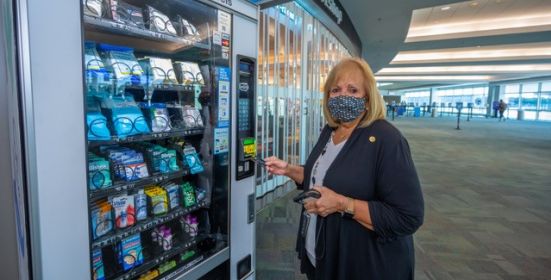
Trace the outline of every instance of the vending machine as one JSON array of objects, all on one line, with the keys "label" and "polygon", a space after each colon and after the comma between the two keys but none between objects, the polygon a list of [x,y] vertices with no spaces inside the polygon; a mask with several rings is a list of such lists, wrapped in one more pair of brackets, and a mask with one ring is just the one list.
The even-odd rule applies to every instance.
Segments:
[{"label": "vending machine", "polygon": [[19,87],[21,98],[16,105],[20,108],[25,168],[23,192],[27,195],[28,239],[21,241],[29,247],[31,276],[37,279],[254,279],[254,186],[256,163],[254,110],[256,98],[257,7],[247,1],[165,0],[30,0],[18,2],[14,10],[17,38]]}]

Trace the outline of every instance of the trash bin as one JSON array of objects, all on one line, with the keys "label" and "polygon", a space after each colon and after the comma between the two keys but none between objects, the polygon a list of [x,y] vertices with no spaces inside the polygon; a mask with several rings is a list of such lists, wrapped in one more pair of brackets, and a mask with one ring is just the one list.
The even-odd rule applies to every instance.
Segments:
[{"label": "trash bin", "polygon": [[431,112],[431,117],[435,118],[433,117],[435,117],[437,113],[437,109],[435,108],[433,108]]},{"label": "trash bin", "polygon": [[518,110],[517,116],[517,120],[524,120],[524,110]]}]

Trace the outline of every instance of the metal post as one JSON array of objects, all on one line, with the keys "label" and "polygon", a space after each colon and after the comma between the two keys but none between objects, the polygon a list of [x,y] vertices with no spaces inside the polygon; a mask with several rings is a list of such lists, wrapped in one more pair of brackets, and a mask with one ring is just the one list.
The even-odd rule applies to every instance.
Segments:
[{"label": "metal post", "polygon": [[461,109],[458,109],[457,118],[457,125],[456,129],[459,130],[460,130],[460,119]]}]

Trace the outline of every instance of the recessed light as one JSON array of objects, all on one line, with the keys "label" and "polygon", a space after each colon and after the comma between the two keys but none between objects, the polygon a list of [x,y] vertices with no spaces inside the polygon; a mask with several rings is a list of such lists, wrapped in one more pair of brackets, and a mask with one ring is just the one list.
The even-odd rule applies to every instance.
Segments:
[{"label": "recessed light", "polygon": [[445,11],[450,9],[452,7],[448,6],[444,6],[446,7],[442,7],[441,10],[441,11]]},{"label": "recessed light", "polygon": [[376,81],[380,82],[383,81],[486,81],[491,80],[494,76],[484,75],[470,75],[462,76],[458,75],[456,76],[375,76]]},{"label": "recessed light", "polygon": [[411,75],[420,74],[429,74],[433,73],[444,74],[444,73],[449,74],[490,73],[518,73],[525,72],[529,73],[536,72],[551,72],[551,64],[505,64],[501,65],[479,65],[457,66],[436,66],[414,67],[387,67],[380,70],[375,74],[380,75],[409,74]]}]

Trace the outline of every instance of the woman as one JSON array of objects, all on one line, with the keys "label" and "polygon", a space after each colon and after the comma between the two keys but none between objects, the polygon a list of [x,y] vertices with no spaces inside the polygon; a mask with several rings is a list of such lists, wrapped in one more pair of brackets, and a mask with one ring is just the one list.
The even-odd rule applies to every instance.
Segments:
[{"label": "woman", "polygon": [[424,210],[422,193],[407,141],[396,128],[385,120],[385,106],[378,92],[373,74],[368,64],[360,58],[350,58],[342,61],[331,70],[324,86],[323,109],[327,123],[304,166],[291,165],[275,157],[265,158],[265,165],[269,173],[287,176],[296,182],[299,187],[312,188],[322,193],[320,199],[310,199],[305,202],[297,242],[297,249],[301,264],[301,272],[306,273],[309,279],[345,280],[356,279],[414,279],[414,251],[412,234],[422,225]]}]

